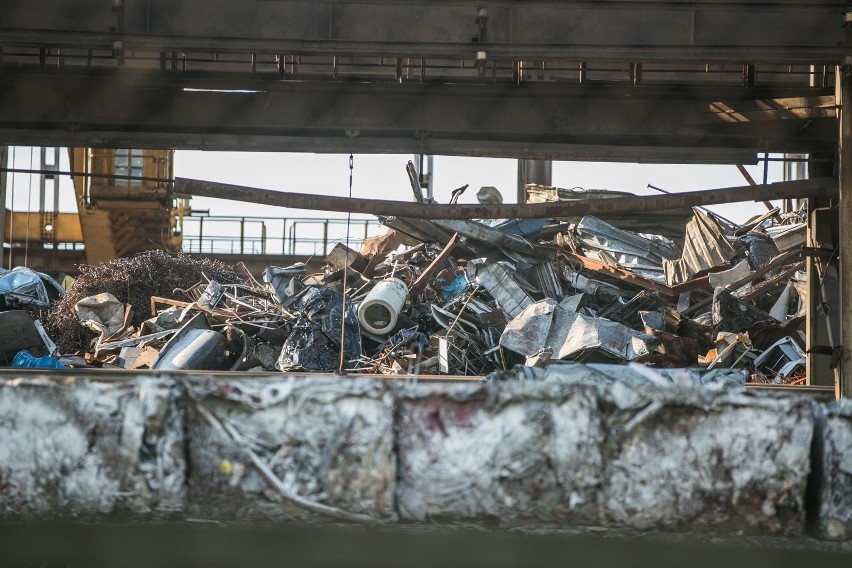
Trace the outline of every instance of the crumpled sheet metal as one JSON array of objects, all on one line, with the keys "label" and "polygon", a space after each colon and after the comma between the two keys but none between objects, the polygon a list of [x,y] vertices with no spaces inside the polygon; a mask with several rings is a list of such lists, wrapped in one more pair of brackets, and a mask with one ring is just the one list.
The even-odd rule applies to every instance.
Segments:
[{"label": "crumpled sheet metal", "polygon": [[584,248],[600,254],[600,261],[629,270],[638,275],[664,283],[663,261],[675,259],[680,256],[680,250],[675,246],[660,240],[653,240],[631,232],[619,229],[593,216],[584,216],[576,227],[577,235]]},{"label": "crumpled sheet metal", "polygon": [[47,307],[50,303],[50,295],[46,285],[51,285],[54,297],[65,292],[57,282],[48,276],[34,271],[25,267],[19,266],[7,271],[1,271],[0,276],[0,296],[5,296],[23,303]]},{"label": "crumpled sheet metal", "polygon": [[827,407],[824,416],[823,432],[820,438],[822,443],[818,449],[823,466],[821,477],[819,500],[819,528],[820,536],[834,540],[847,540],[852,538],[852,399],[843,399]]},{"label": "crumpled sheet metal", "polygon": [[492,263],[477,272],[476,279],[494,298],[497,302],[499,307],[510,317],[515,317],[534,302],[513,279],[508,269],[499,263]]},{"label": "crumpled sheet metal", "polygon": [[549,346],[547,339],[553,324],[554,312],[558,310],[557,303],[551,299],[546,299],[529,305],[517,316],[508,322],[500,338],[500,345],[527,358],[540,353]]},{"label": "crumpled sheet metal", "polygon": [[736,252],[725,237],[719,224],[713,216],[698,210],[694,210],[692,220],[687,224],[682,257],[676,261],[664,260],[665,280],[667,285],[672,286],[683,283],[697,273],[713,268],[727,262],[736,256]]},{"label": "crumpled sheet metal", "polygon": [[514,382],[444,387],[424,386],[401,388],[398,395],[399,414],[398,439],[399,464],[398,509],[402,520],[484,520],[492,518],[508,525],[532,521],[568,521],[578,524],[597,524],[596,495],[601,473],[604,432],[596,399],[592,391],[580,388],[564,391],[551,385]]},{"label": "crumpled sheet metal", "polygon": [[[392,397],[384,382],[369,379],[307,378],[195,379],[188,381],[187,435],[190,440],[189,453],[190,510],[195,516],[230,521],[268,520],[330,520],[281,499],[279,491],[253,465],[251,452],[266,464],[286,491],[311,501],[380,520],[393,519],[396,466],[393,429],[394,409]],[[237,433],[238,439],[229,434],[228,428]]]},{"label": "crumpled sheet metal", "polygon": [[571,358],[583,360],[598,354],[615,360],[629,361],[634,359],[639,355],[633,350],[632,339],[638,337],[640,333],[619,323],[600,318],[596,318],[577,313],[570,321],[566,320],[568,331],[555,354],[555,359]]},{"label": "crumpled sheet metal", "polygon": [[182,407],[177,403],[181,389],[173,380],[147,377],[117,382],[100,382],[89,379],[0,379],[0,519],[29,520],[58,518],[95,519],[137,519],[154,520],[183,515],[186,502],[186,465]]},{"label": "crumpled sheet metal", "polygon": [[[637,233],[654,233],[678,241],[682,239],[685,226],[692,216],[692,208],[681,208],[672,210],[652,211],[646,211],[639,215],[635,214],[600,214],[599,218],[620,229]],[[599,189],[584,189],[578,188],[566,189],[527,183],[526,187],[527,203],[542,203],[563,201],[587,201],[636,195],[628,192]],[[562,217],[563,220],[577,222],[577,217]]]},{"label": "crumpled sheet metal", "polygon": [[301,315],[282,347],[278,360],[278,365],[281,370],[301,369],[312,371],[332,371],[337,369],[339,362],[341,327],[346,328],[343,335],[345,356],[345,363],[355,360],[363,353],[357,313],[352,303],[347,303],[344,310],[343,298],[340,293],[327,288],[314,287],[307,290],[293,306]]},{"label": "crumpled sheet metal", "polygon": [[641,334],[617,322],[588,316],[566,309],[571,303],[557,304],[553,299],[546,299],[530,305],[508,323],[500,339],[500,346],[527,357],[532,357],[548,351],[552,359],[576,358],[580,359],[601,355],[607,358],[624,361],[635,359],[639,354],[633,349],[632,340]]}]

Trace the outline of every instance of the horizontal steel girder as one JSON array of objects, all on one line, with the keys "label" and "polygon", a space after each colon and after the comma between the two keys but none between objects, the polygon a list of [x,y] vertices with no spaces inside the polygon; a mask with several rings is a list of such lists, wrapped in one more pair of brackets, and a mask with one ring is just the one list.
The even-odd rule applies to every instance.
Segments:
[{"label": "horizontal steel girder", "polygon": [[[843,25],[847,2],[796,1],[734,2],[604,0],[592,1],[489,1],[483,14],[477,4],[461,0],[405,2],[401,0],[326,1],[140,0],[5,0],[0,18],[0,45],[16,45],[112,49],[118,41],[122,49],[150,49],[164,51],[206,51],[272,53],[322,53],[326,54],[469,58],[481,50],[491,59],[566,59],[580,61],[783,63],[837,64],[846,52]],[[484,38],[479,24],[486,17]]]},{"label": "horizontal steel girder", "polygon": [[421,219],[462,219],[553,218],[593,215],[640,213],[748,201],[767,201],[777,199],[831,197],[837,194],[837,184],[833,178],[822,178],[781,182],[751,186],[743,186],[660,195],[615,197],[604,199],[527,204],[479,205],[460,204],[450,205],[367,199],[285,192],[185,178],[175,178],[175,194],[216,198],[298,209],[347,212]]},{"label": "horizontal steel girder", "polygon": [[201,74],[132,70],[45,70],[0,68],[0,135],[6,143],[21,144],[227,150],[245,149],[324,152],[420,152],[447,154],[570,159],[734,163],[753,162],[757,151],[811,152],[836,145],[836,121],[829,91],[813,88],[668,87],[608,85],[369,83],[343,82],[301,82],[264,79],[251,75]]}]

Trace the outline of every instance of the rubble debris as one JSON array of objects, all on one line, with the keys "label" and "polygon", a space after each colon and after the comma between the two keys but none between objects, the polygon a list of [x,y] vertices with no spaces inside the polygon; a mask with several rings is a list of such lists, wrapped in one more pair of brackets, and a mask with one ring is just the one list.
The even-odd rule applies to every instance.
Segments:
[{"label": "rubble debris", "polygon": [[7,309],[11,307],[24,307],[29,306],[46,307],[66,292],[62,286],[48,275],[34,271],[28,268],[19,266],[9,270],[0,269],[0,297],[2,304]]},{"label": "rubble debris", "polygon": [[785,337],[775,343],[754,359],[755,371],[765,377],[772,377],[771,382],[777,383],[790,382],[804,375],[805,369],[805,352],[789,337]]},{"label": "rubble debris", "polygon": [[151,369],[164,370],[235,370],[245,362],[248,345],[245,334],[237,328],[228,324],[222,332],[211,329],[205,313],[199,313],[194,316],[167,342],[151,365]]},{"label": "rubble debris", "polygon": [[671,286],[685,282],[695,275],[722,265],[736,256],[734,249],[723,234],[721,226],[714,216],[698,210],[694,210],[692,220],[687,224],[682,257],[677,260],[664,260],[665,278],[666,283]]},{"label": "rubble debris", "polygon": [[575,230],[579,241],[586,252],[586,256],[616,267],[629,270],[633,273],[649,279],[664,282],[663,260],[671,260],[679,256],[680,250],[670,241],[661,238],[654,239],[618,229],[592,216],[585,216],[578,223]]},{"label": "rubble debris", "polygon": [[147,317],[151,296],[171,297],[177,288],[187,288],[204,280],[204,276],[222,283],[241,283],[241,278],[224,264],[212,259],[179,254],[169,254],[157,249],[94,266],[80,266],[80,273],[71,291],[61,297],[45,319],[45,327],[62,353],[84,352],[90,347],[89,343],[97,334],[80,325],[73,307],[83,298],[106,292],[110,293],[121,302],[133,308],[133,315],[129,324],[137,328]]},{"label": "rubble debris", "polygon": [[343,296],[338,292],[327,288],[309,287],[291,307],[300,315],[292,327],[292,332],[283,344],[278,361],[279,370],[286,371],[295,369],[326,372],[338,370],[341,347],[341,335],[343,336],[344,370],[362,356],[361,336],[359,332],[357,312],[351,304],[346,305],[344,315]]},{"label": "rubble debris", "polygon": [[[387,230],[352,247],[337,243],[324,258],[325,265],[319,272],[301,264],[267,267],[260,282],[241,264],[235,270],[208,259],[152,252],[83,269],[66,295],[46,277],[19,268],[0,277],[19,283],[5,291],[6,304],[17,302],[46,323],[46,333],[37,341],[38,322],[27,323],[27,342],[10,341],[4,355],[7,366],[25,348],[34,356],[56,355],[91,366],[130,369],[179,369],[373,373],[388,375],[482,375],[519,365],[546,367],[567,360],[641,365],[657,369],[678,367],[740,370],[749,374],[749,382],[807,383],[795,349],[802,346],[805,298],[802,251],[805,211],[782,214],[775,209],[739,227],[699,208],[636,216],[479,220],[378,218]],[[528,186],[532,202],[608,199],[621,193]],[[408,171],[415,200],[428,204],[412,167]]]},{"label": "rubble debris", "polygon": [[11,310],[0,313],[0,351],[1,363],[6,366],[11,365],[12,361],[19,352],[27,351],[36,357],[51,355],[55,350],[55,345],[43,332],[29,313],[24,310]]}]

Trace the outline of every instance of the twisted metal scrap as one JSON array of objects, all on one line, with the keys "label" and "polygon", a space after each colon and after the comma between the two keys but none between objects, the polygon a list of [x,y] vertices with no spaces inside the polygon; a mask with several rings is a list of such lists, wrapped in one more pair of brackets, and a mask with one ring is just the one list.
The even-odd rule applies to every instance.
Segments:
[{"label": "twisted metal scrap", "polygon": [[86,265],[80,266],[80,274],[73,287],[56,305],[46,318],[45,327],[63,354],[86,349],[94,334],[80,324],[74,312],[74,305],[83,298],[103,292],[109,292],[122,302],[133,307],[132,325],[138,327],[149,315],[150,296],[172,297],[175,288],[188,288],[207,277],[226,284],[242,283],[242,279],[226,265],[220,261],[208,258],[166,253],[160,250],[153,250],[94,266]]}]

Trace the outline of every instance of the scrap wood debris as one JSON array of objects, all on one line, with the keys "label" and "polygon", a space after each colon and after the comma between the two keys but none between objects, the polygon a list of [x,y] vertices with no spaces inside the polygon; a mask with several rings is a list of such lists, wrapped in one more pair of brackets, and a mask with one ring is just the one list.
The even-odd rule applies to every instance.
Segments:
[{"label": "scrap wood debris", "polygon": [[[638,363],[653,367],[743,368],[749,370],[752,382],[794,384],[805,383],[803,316],[806,290],[802,253],[806,229],[805,210],[781,214],[777,208],[739,227],[698,208],[630,216],[481,221],[380,218],[387,231],[363,241],[358,250],[339,244],[327,255],[323,271],[311,273],[304,264],[268,267],[261,278],[210,259],[154,251],[96,266],[84,266],[69,292],[57,296],[58,283],[43,275],[23,272],[0,274],[0,294],[7,309],[42,310],[49,306],[40,335],[37,328],[24,343],[34,357],[50,355],[66,365],[123,368],[344,372],[395,375],[483,375],[521,365],[542,367],[556,361]],[[532,185],[528,187],[529,202],[606,199],[612,192],[562,189]],[[8,363],[18,352],[3,353]],[[414,184],[415,198],[424,199]]]}]

